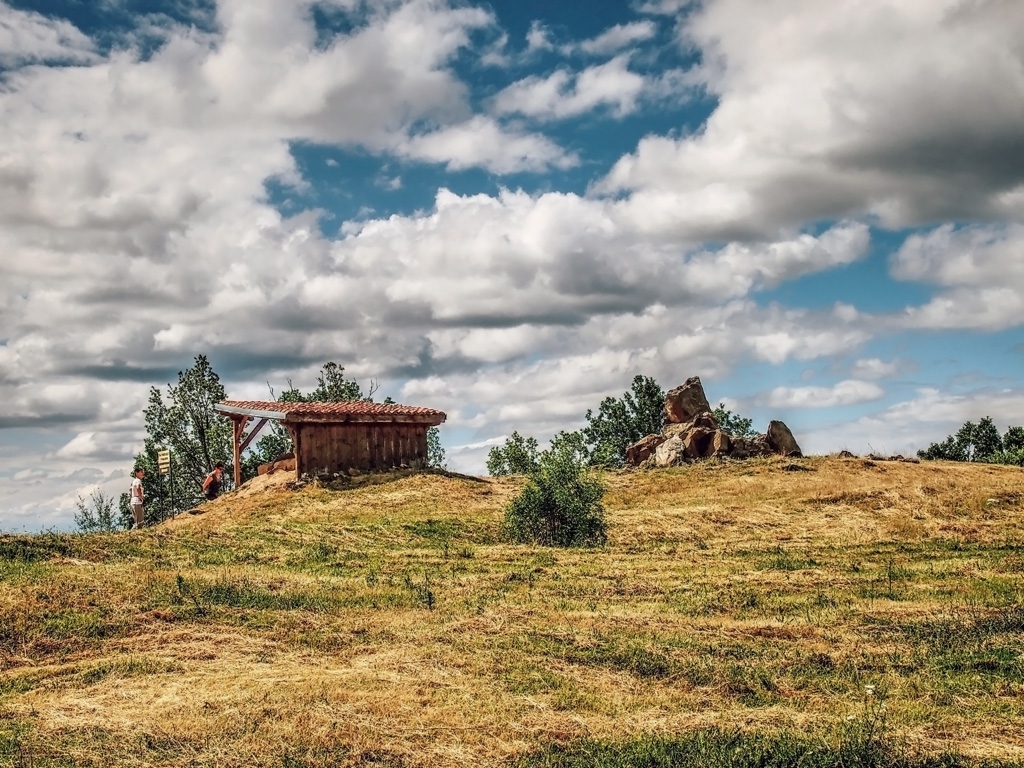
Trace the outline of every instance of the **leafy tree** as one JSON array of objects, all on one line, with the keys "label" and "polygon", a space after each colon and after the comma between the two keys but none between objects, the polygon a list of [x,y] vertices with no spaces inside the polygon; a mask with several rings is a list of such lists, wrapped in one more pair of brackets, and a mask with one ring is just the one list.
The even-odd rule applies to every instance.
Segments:
[{"label": "leafy tree", "polygon": [[427,433],[427,465],[434,468],[443,469],[447,468],[446,453],[440,441],[440,435],[438,427],[429,427]]},{"label": "leafy tree", "polygon": [[582,435],[586,442],[589,463],[595,466],[622,467],[625,462],[626,448],[648,434],[659,433],[664,425],[664,410],[665,392],[653,378],[637,375],[633,380],[631,387],[621,398],[607,397],[600,404],[596,415],[591,409],[586,412],[587,426],[583,428]]},{"label": "leafy tree", "polygon": [[550,448],[539,455],[536,467],[529,475],[529,481],[520,494],[510,503],[505,516],[505,528],[512,541],[566,547],[601,545],[606,541],[607,533],[604,508],[602,502],[605,489],[600,480],[591,475],[586,462],[588,452],[582,433],[563,433],[553,439]]},{"label": "leafy tree", "polygon": [[1024,451],[1024,427],[1018,426],[1010,426],[1003,437],[1003,450],[1007,452],[1015,452]]},{"label": "leafy tree", "polygon": [[741,417],[739,414],[735,414],[726,408],[724,403],[720,402],[713,412],[713,416],[720,429],[732,436],[739,437],[753,437],[759,434],[752,426],[753,422],[752,419]]},{"label": "leafy tree", "polygon": [[114,510],[115,497],[107,496],[97,489],[91,494],[89,505],[83,498],[79,497],[76,503],[77,511],[74,515],[74,520],[78,530],[84,533],[102,533],[116,531],[120,526],[120,522]]},{"label": "leafy tree", "polygon": [[[226,482],[233,478],[232,451],[232,424],[214,411],[214,406],[226,397],[224,388],[205,355],[198,355],[192,367],[179,373],[177,385],[169,384],[165,396],[158,387],[152,387],[144,416],[147,435],[143,451],[135,457],[135,467],[145,469],[143,484],[146,501],[146,522],[158,521],[172,511],[170,501],[173,495],[175,510],[187,508],[198,500],[203,480],[218,460],[224,462]],[[160,449],[170,449],[172,458],[172,474],[168,477],[158,475],[157,454]]]},{"label": "leafy tree", "polygon": [[941,442],[931,444],[927,449],[918,451],[919,458],[928,459],[941,459],[955,461],[973,461],[991,463],[1018,464],[1024,463],[1024,428],[1017,426],[1011,426],[1002,438],[992,419],[986,415],[976,424],[970,421],[964,423],[955,435],[951,435]]},{"label": "leafy tree", "polygon": [[539,468],[539,452],[538,441],[532,437],[525,438],[515,431],[507,438],[501,447],[494,446],[489,452],[486,464],[489,474],[493,476],[504,476],[518,474],[531,474]]}]

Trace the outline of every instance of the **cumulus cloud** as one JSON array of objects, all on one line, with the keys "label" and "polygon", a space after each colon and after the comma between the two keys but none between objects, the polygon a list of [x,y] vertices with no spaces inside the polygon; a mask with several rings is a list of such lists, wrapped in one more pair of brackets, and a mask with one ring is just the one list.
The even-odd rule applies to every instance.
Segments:
[{"label": "cumulus cloud", "polygon": [[785,408],[825,408],[854,405],[881,399],[885,394],[881,387],[872,382],[851,379],[841,381],[830,387],[777,387],[766,396],[765,401],[769,406]]},{"label": "cumulus cloud", "polygon": [[[219,0],[214,23],[200,28],[170,26],[145,58],[129,45],[100,56],[71,25],[32,14],[18,16],[22,62],[44,62],[5,71],[0,92],[0,252],[7,254],[0,283],[0,426],[32,433],[32,448],[16,455],[0,446],[1,508],[49,522],[42,510],[68,510],[89,479],[72,475],[85,464],[120,489],[130,455],[141,446],[141,414],[149,384],[164,385],[199,352],[207,353],[236,397],[265,397],[267,381],[308,386],[323,360],[338,360],[352,377],[383,379],[382,394],[445,409],[460,444],[451,455],[460,468],[478,472],[489,444],[515,429],[545,439],[644,372],[669,385],[697,372],[710,384],[756,363],[820,360],[834,371],[877,333],[910,327],[1007,327],[1020,317],[1019,223],[936,228],[913,235],[891,261],[894,277],[938,286],[933,302],[879,318],[846,301],[814,311],[764,301],[759,293],[866,258],[871,248],[870,223],[955,220],[1010,220],[1024,205],[1014,154],[1019,27],[1015,3],[909,3],[883,14],[876,4],[765,3],[713,0],[696,6],[678,22],[704,61],[694,72],[632,73],[626,54],[586,69],[525,78],[490,97],[457,74],[459,59],[500,25],[489,10],[437,0],[331,5],[348,20],[344,32],[320,37],[307,0]],[[420,211],[363,213],[325,235],[325,210],[280,211],[268,199],[267,185],[315,192],[291,153],[295,142],[356,148],[387,158],[379,184],[419,184],[408,164],[427,163],[438,173],[476,168],[497,174],[573,169],[573,176],[604,174],[551,138],[523,126],[591,114],[604,118],[634,114],[672,84],[699,85],[720,101],[706,125],[695,135],[650,135],[585,194],[559,191],[557,175],[530,191],[468,186],[465,173]],[[809,410],[873,402],[895,363],[864,357],[833,387],[781,388],[767,398],[781,407]],[[612,28],[588,42],[595,55],[648,39],[649,24]],[[535,23],[529,42],[534,52],[555,47],[542,24]],[[49,486],[21,472],[45,460]],[[683,3],[662,2],[659,10],[684,11]]]},{"label": "cumulus cloud", "polygon": [[577,47],[581,51],[587,54],[600,56],[613,54],[636,43],[648,40],[655,36],[657,29],[656,24],[647,20],[623,24],[618,24],[606,30],[596,37],[580,42]]},{"label": "cumulus cloud", "polygon": [[897,279],[929,282],[950,288],[922,306],[908,308],[904,318],[907,326],[925,328],[972,328],[997,330],[1019,324],[1024,313],[1024,260],[1020,257],[1024,246],[1024,225],[1013,223],[1004,225],[979,225],[958,228],[950,223],[925,233],[910,236],[891,259],[891,272]]},{"label": "cumulus cloud", "polygon": [[801,435],[801,444],[808,452],[822,453],[844,448],[861,453],[872,451],[912,455],[953,433],[966,421],[976,421],[985,416],[992,416],[1001,432],[1010,426],[1024,424],[1024,394],[1018,390],[979,389],[960,394],[952,394],[932,387],[918,389],[912,399],[901,401],[847,423],[831,423]]},{"label": "cumulus cloud", "polygon": [[563,69],[543,78],[532,76],[510,85],[493,98],[493,109],[496,114],[518,114],[541,119],[565,119],[602,107],[607,107],[618,117],[636,111],[638,99],[646,87],[645,78],[628,70],[628,55],[620,55],[603,64],[589,67],[574,75]]},{"label": "cumulus cloud", "polygon": [[39,13],[15,9],[0,1],[0,66],[11,67],[32,62],[51,61],[83,63],[94,61],[97,57],[92,41],[73,25],[66,21],[47,17]]},{"label": "cumulus cloud", "polygon": [[720,102],[701,131],[685,137],[651,136],[619,161],[597,189],[628,192],[636,208],[680,211],[679,226],[705,227],[710,237],[735,237],[812,219],[872,215],[888,226],[900,227],[943,219],[1020,217],[1024,174],[1024,97],[1024,47],[1024,9],[1009,0],[965,4],[954,0],[825,4],[811,1],[718,0],[700,5],[681,24],[683,44],[700,49],[704,63],[695,74]]}]

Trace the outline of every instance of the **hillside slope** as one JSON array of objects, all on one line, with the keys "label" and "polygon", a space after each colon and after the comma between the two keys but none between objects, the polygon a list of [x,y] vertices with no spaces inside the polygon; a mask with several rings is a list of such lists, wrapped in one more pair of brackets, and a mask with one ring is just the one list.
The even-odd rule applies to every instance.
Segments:
[{"label": "hillside slope", "polygon": [[522,482],[411,474],[347,491],[307,487],[295,492],[274,478],[261,478],[192,514],[141,532],[99,536],[0,537],[0,761],[29,765],[498,765],[546,744],[590,737],[613,740],[650,732],[676,733],[711,725],[762,731],[791,729],[828,736],[866,718],[924,754],[955,748],[973,757],[1024,760],[1024,555],[1024,469],[979,465],[809,459],[713,463],[649,472],[607,474],[609,544],[600,550],[556,550],[505,544],[501,539],[502,510]]}]

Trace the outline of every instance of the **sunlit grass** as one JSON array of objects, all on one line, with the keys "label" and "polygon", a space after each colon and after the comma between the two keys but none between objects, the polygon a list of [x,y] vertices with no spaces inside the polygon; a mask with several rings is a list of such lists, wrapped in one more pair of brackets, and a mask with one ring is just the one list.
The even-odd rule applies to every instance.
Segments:
[{"label": "sunlit grass", "polygon": [[[729,751],[754,757],[767,749],[810,766],[856,754],[874,766],[964,765],[1024,758],[1024,585],[1022,473],[1018,468],[807,459],[804,472],[785,472],[786,462],[765,460],[606,475],[609,545],[592,551],[514,546],[501,541],[502,509],[520,486],[516,479],[485,482],[434,475],[407,475],[359,488],[289,490],[265,477],[206,508],[147,531],[93,536],[0,537],[0,765],[332,766],[337,765],[664,765],[665,755],[696,755],[709,766]],[[850,729],[865,724],[867,689],[886,705],[869,742]]]}]

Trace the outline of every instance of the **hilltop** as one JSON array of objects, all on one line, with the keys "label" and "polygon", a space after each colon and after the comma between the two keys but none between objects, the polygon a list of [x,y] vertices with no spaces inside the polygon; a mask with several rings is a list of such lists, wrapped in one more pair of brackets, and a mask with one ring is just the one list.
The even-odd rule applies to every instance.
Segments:
[{"label": "hilltop", "polygon": [[294,490],[271,474],[191,514],[141,532],[91,536],[0,537],[0,763],[19,765],[311,766],[346,765],[502,765],[585,739],[616,745],[648,734],[677,735],[711,727],[760,734],[799,732],[833,740],[856,726],[876,728],[925,757],[951,748],[974,760],[1024,761],[1024,555],[1024,469],[931,461],[920,464],[832,458],[772,458],[606,474],[609,545],[597,550],[544,549],[502,543],[501,514],[522,481],[404,473],[343,491],[311,486]]}]

